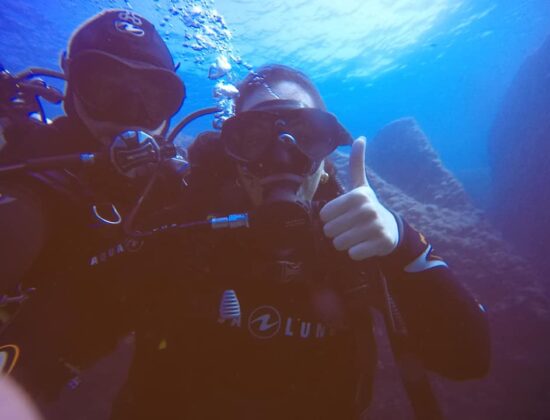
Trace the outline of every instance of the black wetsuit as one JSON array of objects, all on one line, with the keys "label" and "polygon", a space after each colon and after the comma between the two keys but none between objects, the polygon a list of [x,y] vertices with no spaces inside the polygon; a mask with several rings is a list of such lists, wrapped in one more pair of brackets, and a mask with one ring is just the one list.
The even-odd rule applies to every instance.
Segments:
[{"label": "black wetsuit", "polygon": [[[367,403],[376,358],[369,305],[378,306],[380,289],[375,286],[380,269],[388,279],[388,285],[409,334],[408,345],[428,369],[457,380],[483,376],[488,368],[489,344],[486,317],[481,307],[454,279],[447,265],[429,253],[429,245],[412,229],[403,223],[400,244],[391,256],[357,264],[322,243],[319,224],[314,222],[308,234],[299,236],[296,250],[285,263],[274,261],[270,237],[255,229],[214,232],[174,232],[148,238],[137,252],[129,253],[122,234],[97,232],[106,252],[84,253],[86,240],[56,250],[58,264],[34,278],[46,281],[45,291],[51,290],[50,283],[60,284],[53,292],[65,314],[64,299],[68,299],[77,316],[54,328],[62,344],[47,354],[63,351],[65,361],[85,366],[108,350],[116,339],[131,329],[136,331],[136,351],[127,382],[114,406],[113,419],[223,418],[228,419],[336,419],[353,418]],[[246,211],[249,206],[215,141],[203,141],[189,155],[194,166],[189,188],[182,196],[182,203],[150,220],[151,225],[202,219],[207,216]],[[32,375],[42,366],[31,362],[26,368],[23,344],[21,362],[25,368],[19,377],[31,388],[56,388],[60,383],[35,383]],[[225,319],[219,314],[224,293],[236,293],[241,316]],[[8,339],[27,341],[23,323],[32,323],[33,311],[26,312],[30,315],[16,318]],[[84,225],[67,227],[59,234],[67,240],[77,231],[89,236],[95,231]],[[70,266],[59,283],[52,276],[63,261]],[[83,264],[78,264],[60,250],[76,248]],[[63,225],[55,216],[45,224],[54,232]],[[25,304],[40,307],[40,299]],[[40,322],[51,328],[49,318]],[[70,276],[77,282],[66,282]]]}]

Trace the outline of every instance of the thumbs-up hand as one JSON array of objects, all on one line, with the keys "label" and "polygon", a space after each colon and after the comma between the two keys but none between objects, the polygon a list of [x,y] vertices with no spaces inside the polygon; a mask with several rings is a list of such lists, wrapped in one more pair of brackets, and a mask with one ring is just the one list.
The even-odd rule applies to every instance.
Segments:
[{"label": "thumbs-up hand", "polygon": [[333,240],[335,248],[342,251],[346,250],[352,259],[358,261],[371,257],[388,255],[396,248],[399,238],[398,227],[394,215],[381,204],[367,181],[365,170],[365,158],[366,138],[361,136],[354,141],[350,156],[350,172],[353,189],[326,204],[320,211],[320,216],[324,226],[324,234]]}]

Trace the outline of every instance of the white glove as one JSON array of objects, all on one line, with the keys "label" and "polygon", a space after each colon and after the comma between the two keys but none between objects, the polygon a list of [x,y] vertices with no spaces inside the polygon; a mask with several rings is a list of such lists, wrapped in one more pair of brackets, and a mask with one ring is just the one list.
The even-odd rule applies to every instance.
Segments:
[{"label": "white glove", "polygon": [[398,226],[393,214],[380,203],[367,180],[365,170],[365,158],[366,138],[362,136],[354,141],[350,155],[349,166],[353,189],[329,202],[320,210],[320,216],[324,226],[324,233],[327,237],[331,238],[336,249],[342,251],[346,250],[352,259],[358,261],[371,257],[388,255],[396,248],[399,239]]}]

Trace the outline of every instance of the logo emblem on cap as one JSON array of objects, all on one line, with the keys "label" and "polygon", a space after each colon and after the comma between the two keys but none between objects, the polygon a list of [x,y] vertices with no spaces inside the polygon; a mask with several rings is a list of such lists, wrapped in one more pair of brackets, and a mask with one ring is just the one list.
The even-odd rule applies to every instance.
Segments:
[{"label": "logo emblem on cap", "polygon": [[145,31],[141,28],[136,26],[131,23],[122,21],[115,21],[115,26],[116,30],[122,33],[138,37],[142,37],[145,35]]},{"label": "logo emblem on cap", "polygon": [[141,27],[143,23],[142,19],[137,15],[132,12],[127,11],[119,13],[118,18],[121,20],[116,20],[114,23],[116,30],[122,33],[138,37],[143,37],[145,34],[145,30]]}]

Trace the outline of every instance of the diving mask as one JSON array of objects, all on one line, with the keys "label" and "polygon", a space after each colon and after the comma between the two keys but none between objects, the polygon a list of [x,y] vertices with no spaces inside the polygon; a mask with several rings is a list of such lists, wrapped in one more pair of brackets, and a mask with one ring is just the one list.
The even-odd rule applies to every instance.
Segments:
[{"label": "diving mask", "polygon": [[276,161],[276,150],[285,147],[290,155],[291,167],[283,171],[305,176],[314,173],[323,159],[335,150],[338,146],[352,144],[352,138],[345,128],[341,125],[333,114],[314,108],[307,108],[298,101],[288,100],[273,100],[258,104],[253,108],[229,119],[223,125],[221,139],[227,153],[239,162],[262,169],[263,174],[275,173],[281,169]]},{"label": "diving mask", "polygon": [[71,59],[69,63],[69,83],[77,97],[84,105],[89,115],[94,119],[147,128],[157,128],[163,121],[168,119],[179,110],[185,98],[185,86],[175,73],[168,70],[153,66],[135,65],[129,60],[120,60],[116,57],[100,51],[89,50]]}]

